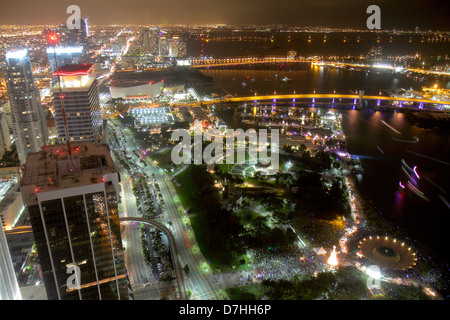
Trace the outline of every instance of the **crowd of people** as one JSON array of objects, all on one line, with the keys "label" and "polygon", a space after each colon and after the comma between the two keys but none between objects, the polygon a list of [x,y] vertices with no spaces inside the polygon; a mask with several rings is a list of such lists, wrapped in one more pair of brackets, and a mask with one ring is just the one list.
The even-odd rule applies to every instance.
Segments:
[{"label": "crowd of people", "polygon": [[329,268],[325,261],[324,257],[317,255],[312,249],[301,249],[298,251],[283,251],[275,249],[272,249],[268,251],[255,251],[250,253],[253,268],[255,272],[255,278],[262,280],[267,279],[276,280],[289,278],[294,276],[305,275],[312,275],[316,272],[321,272]]}]

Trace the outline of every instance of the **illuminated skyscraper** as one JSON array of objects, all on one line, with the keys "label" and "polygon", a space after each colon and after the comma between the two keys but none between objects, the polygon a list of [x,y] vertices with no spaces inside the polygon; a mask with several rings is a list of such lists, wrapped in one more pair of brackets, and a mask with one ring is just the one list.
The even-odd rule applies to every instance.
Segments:
[{"label": "illuminated skyscraper", "polygon": [[66,119],[68,138],[70,142],[87,141],[102,141],[102,123],[99,100],[99,96],[96,78],[92,74],[93,64],[79,64],[77,65],[67,65],[60,68],[52,76],[60,75],[61,91],[58,82],[52,87],[55,123],[57,131],[58,141],[62,143],[67,141],[63,116],[63,107],[64,107]]},{"label": "illuminated skyscraper", "polygon": [[382,60],[382,47],[380,46],[373,46],[370,51],[369,51],[367,56],[370,62],[374,63],[383,61]]},{"label": "illuminated skyscraper", "polygon": [[61,67],[66,65],[75,64],[81,64],[83,59],[83,46],[71,46],[69,47],[60,47],[52,48],[54,47],[47,48],[47,52],[49,61],[50,73],[54,73],[56,71],[57,67]]},{"label": "illuminated skyscraper", "polygon": [[[45,146],[41,152],[28,154],[21,186],[21,193],[32,227],[47,294],[49,300],[86,300],[90,299],[115,300],[128,300],[130,289],[124,260],[118,212],[119,176],[112,160],[108,146],[104,144],[84,143],[73,143],[69,153],[66,144]],[[70,278],[74,271],[79,269],[79,286]]]},{"label": "illuminated skyscraper", "polygon": [[11,149],[11,143],[10,132],[8,122],[5,114],[1,112],[0,113],[0,157],[2,157],[5,152]]},{"label": "illuminated skyscraper", "polygon": [[163,57],[182,57],[186,55],[186,41],[182,39],[178,36],[162,35],[159,39],[159,55]]},{"label": "illuminated skyscraper", "polygon": [[148,51],[149,53],[153,55],[157,55],[158,54],[159,42],[159,29],[157,28],[150,28],[144,32],[144,46]]},{"label": "illuminated skyscraper", "polygon": [[31,63],[29,58],[28,51],[26,49],[18,51],[6,53],[6,61],[3,72],[5,76],[12,117],[13,135],[15,140],[19,158],[21,165],[25,162],[28,152],[35,152],[39,151],[42,145],[46,144],[47,140],[47,129],[45,116],[41,103],[39,91],[35,86]]},{"label": "illuminated skyscraper", "polygon": [[[77,63],[88,62],[89,54],[89,25],[88,18],[80,19],[80,28],[76,28],[72,29],[68,28],[65,24],[60,25],[57,29],[48,29],[43,32],[46,37],[49,33],[56,33],[60,41],[60,46],[65,47],[83,47],[82,56],[82,60]],[[64,64],[58,64],[58,66],[62,66]]]}]

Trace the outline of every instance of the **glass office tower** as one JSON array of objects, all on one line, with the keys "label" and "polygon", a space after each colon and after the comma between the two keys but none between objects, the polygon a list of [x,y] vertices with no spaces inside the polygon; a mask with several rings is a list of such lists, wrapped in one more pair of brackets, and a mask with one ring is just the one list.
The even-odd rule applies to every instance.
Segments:
[{"label": "glass office tower", "polygon": [[[125,266],[118,213],[119,177],[109,152],[108,145],[89,143],[78,143],[71,145],[70,154],[66,145],[45,146],[42,152],[29,154],[27,160],[21,186],[21,191],[31,222],[48,298],[64,300],[82,299],[121,300],[128,299],[130,287]],[[74,267],[79,270],[79,287],[74,286],[75,282],[70,279],[74,272]]]}]

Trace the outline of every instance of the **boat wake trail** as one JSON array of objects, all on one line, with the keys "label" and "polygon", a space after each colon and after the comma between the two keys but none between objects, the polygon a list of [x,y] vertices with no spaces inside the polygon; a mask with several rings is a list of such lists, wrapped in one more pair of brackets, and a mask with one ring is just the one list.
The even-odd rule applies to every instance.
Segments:
[{"label": "boat wake trail", "polygon": [[394,132],[398,134],[401,134],[401,132],[400,132],[388,124],[383,120],[381,120],[381,124],[382,123],[385,125]]},{"label": "boat wake trail", "polygon": [[450,166],[450,163],[442,160],[438,159],[425,155],[406,149],[405,151],[410,153],[427,159],[432,160],[439,163]]},{"label": "boat wake trail", "polygon": [[408,143],[417,143],[419,140],[419,138],[415,137],[413,137],[413,140],[400,139],[396,138],[392,138],[392,140],[399,142]]}]

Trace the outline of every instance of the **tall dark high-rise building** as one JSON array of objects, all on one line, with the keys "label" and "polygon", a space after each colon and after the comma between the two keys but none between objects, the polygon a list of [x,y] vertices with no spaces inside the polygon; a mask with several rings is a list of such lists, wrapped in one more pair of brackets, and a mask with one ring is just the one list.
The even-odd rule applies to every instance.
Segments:
[{"label": "tall dark high-rise building", "polygon": [[[118,211],[119,183],[119,176],[111,157],[109,147],[103,144],[85,143],[71,144],[70,152],[65,144],[45,146],[41,152],[28,154],[21,186],[22,197],[31,222],[48,299],[71,300],[78,299],[127,300],[132,293],[125,266]],[[75,274],[79,275],[79,283],[74,282]]]},{"label": "tall dark high-rise building", "polygon": [[7,53],[3,71],[5,78],[12,117],[13,136],[14,136],[20,162],[24,163],[29,152],[36,152],[40,150],[42,145],[46,145],[48,136],[45,115],[42,106],[39,92],[34,82],[31,63],[29,58],[28,51],[26,49]]},{"label": "tall dark high-rise building", "polygon": [[383,55],[383,51],[381,46],[373,46],[368,53],[367,57],[371,63],[378,63],[382,61]]},{"label": "tall dark high-rise building", "polygon": [[144,46],[148,51],[149,53],[153,55],[157,55],[159,51],[159,34],[160,32],[158,28],[150,28],[144,32]]}]

